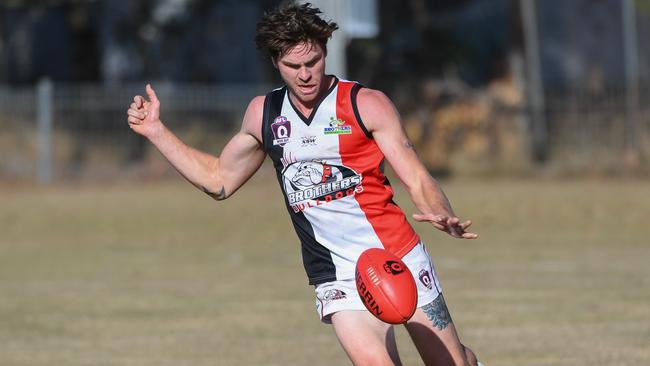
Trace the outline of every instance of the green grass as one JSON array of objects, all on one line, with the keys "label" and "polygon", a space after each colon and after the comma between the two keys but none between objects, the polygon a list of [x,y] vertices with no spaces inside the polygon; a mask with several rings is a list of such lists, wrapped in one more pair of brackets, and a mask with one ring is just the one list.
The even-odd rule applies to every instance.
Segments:
[{"label": "green grass", "polygon": [[[329,327],[319,323],[314,305],[314,295],[302,268],[298,241],[291,227],[273,173],[267,167],[229,201],[215,202],[182,181],[67,186],[52,188],[0,187],[0,365],[340,365],[349,363]],[[650,365],[650,249],[649,240],[650,184],[642,181],[598,181],[466,180],[442,182],[458,214],[472,219],[481,238],[475,241],[453,241],[424,224],[416,224],[436,263],[450,308],[464,342],[474,349],[486,365]],[[398,342],[405,365],[421,364],[403,329],[398,329]],[[398,188],[397,200],[408,213],[414,212],[405,193]]]}]

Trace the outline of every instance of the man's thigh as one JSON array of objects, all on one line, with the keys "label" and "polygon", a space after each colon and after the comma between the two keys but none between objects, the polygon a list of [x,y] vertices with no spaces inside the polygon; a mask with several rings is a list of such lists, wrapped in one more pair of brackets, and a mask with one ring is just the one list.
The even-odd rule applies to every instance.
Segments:
[{"label": "man's thigh", "polygon": [[401,365],[398,353],[393,326],[380,321],[367,311],[363,310],[344,310],[332,314],[331,319],[332,324],[337,337],[343,348],[355,366],[372,365]]}]

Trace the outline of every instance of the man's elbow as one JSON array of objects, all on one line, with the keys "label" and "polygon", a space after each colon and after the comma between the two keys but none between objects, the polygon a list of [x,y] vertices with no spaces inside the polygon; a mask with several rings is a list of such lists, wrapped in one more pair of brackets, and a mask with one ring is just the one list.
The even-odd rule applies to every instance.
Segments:
[{"label": "man's elbow", "polygon": [[208,187],[202,187],[202,191],[214,199],[219,201],[227,199],[229,197],[226,192],[224,186],[220,186],[222,187],[219,189],[212,190],[207,188]]}]

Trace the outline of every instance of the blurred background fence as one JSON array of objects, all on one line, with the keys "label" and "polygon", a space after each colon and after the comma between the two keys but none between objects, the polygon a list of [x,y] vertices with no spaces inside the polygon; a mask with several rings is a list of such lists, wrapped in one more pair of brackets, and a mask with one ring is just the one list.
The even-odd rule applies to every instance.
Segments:
[{"label": "blurred background fence", "polygon": [[549,163],[560,165],[564,172],[576,174],[583,172],[611,174],[618,174],[626,172],[647,173],[650,148],[650,94],[647,88],[641,89],[638,104],[631,108],[628,105],[630,91],[622,88],[610,88],[595,93],[587,90],[554,90],[547,92],[547,110]]},{"label": "blurred background fence", "polygon": [[[626,104],[626,90],[611,89],[598,93],[560,90],[547,92],[544,114],[548,129],[545,147],[547,156],[544,163],[536,162],[533,149],[534,141],[530,115],[520,92],[509,83],[496,83],[485,89],[470,89],[462,85],[441,83],[428,87],[434,101],[419,110],[407,111],[404,115],[406,130],[418,147],[420,154],[430,168],[438,174],[458,173],[463,174],[529,174],[544,167],[554,174],[614,174],[647,172],[647,160],[650,149],[650,110],[647,90],[642,92],[638,109],[633,110],[636,124],[629,126]],[[162,177],[169,172],[147,141],[129,130],[125,112],[135,94],[144,94],[142,83],[113,86],[94,84],[57,83],[45,80],[32,87],[0,87],[0,154],[0,177],[4,180],[49,182],[82,179],[107,179],[133,177]],[[163,106],[163,118],[168,126],[192,146],[216,153],[238,128],[247,104],[253,96],[265,94],[272,86],[256,84],[250,85],[160,84],[155,85]]]},{"label": "blurred background fence", "polygon": [[[645,46],[650,38],[650,2],[631,0],[544,0],[393,1],[385,0],[313,0],[341,26],[328,54],[329,71],[386,92],[395,102],[425,164],[436,174],[529,175],[649,175],[650,163],[650,48]],[[147,142],[129,131],[125,112],[134,95],[144,93],[144,80],[153,80],[163,104],[163,120],[189,144],[216,153],[237,128],[249,99],[282,83],[267,57],[253,48],[254,24],[264,11],[277,5],[279,0],[243,0],[239,1],[105,0],[37,2],[16,0],[0,4],[0,177],[4,181],[36,181],[44,183],[67,180],[165,176],[170,171]]]},{"label": "blurred background fence", "polygon": [[[144,95],[144,83],[124,84],[117,86],[106,86],[99,84],[55,83],[45,79],[33,87],[14,88],[0,87],[0,108],[3,112],[0,122],[3,137],[1,145],[0,173],[2,178],[9,180],[37,180],[43,184],[58,180],[85,179],[105,179],[134,176],[162,176],[165,170],[157,166],[150,166],[150,146],[143,138],[131,132],[126,121],[126,110],[136,94]],[[162,103],[163,117],[167,125],[189,143],[199,148],[214,151],[235,131],[248,103],[253,96],[265,93],[269,88],[262,85],[203,85],[191,84],[175,85],[160,83],[155,85],[159,97]]]}]

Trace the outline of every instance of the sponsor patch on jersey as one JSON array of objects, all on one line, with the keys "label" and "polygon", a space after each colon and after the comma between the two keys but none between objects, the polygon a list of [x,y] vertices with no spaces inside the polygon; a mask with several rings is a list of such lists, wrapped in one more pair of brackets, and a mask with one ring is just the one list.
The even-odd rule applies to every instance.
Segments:
[{"label": "sponsor patch on jersey", "polygon": [[315,136],[301,136],[301,147],[312,146],[316,146],[317,144],[317,137]]},{"label": "sponsor patch on jersey", "polygon": [[277,116],[271,126],[272,132],[274,136],[273,145],[276,146],[283,146],[287,144],[290,140],[291,132],[291,123],[286,117],[282,116]]},{"label": "sponsor patch on jersey", "polygon": [[352,127],[345,124],[346,122],[339,118],[331,117],[330,118],[329,126],[324,128],[324,135],[330,135],[351,134],[352,132]]},{"label": "sponsor patch on jersey", "polygon": [[318,161],[304,161],[300,162],[294,162],[287,166],[282,172],[284,189],[287,199],[294,212],[299,212],[312,207],[320,205],[349,196],[352,196],[363,191],[361,175],[347,167],[339,165],[333,165]]}]

